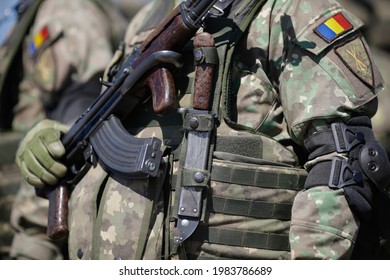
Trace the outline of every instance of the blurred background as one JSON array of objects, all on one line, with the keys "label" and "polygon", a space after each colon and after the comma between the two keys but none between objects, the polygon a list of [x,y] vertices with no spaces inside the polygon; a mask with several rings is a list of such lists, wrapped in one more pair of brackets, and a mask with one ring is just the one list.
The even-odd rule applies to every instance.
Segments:
[{"label": "blurred background", "polygon": [[118,5],[121,11],[125,14],[127,18],[131,19],[134,15],[141,7],[149,2],[151,2],[151,0],[111,0],[114,4]]}]

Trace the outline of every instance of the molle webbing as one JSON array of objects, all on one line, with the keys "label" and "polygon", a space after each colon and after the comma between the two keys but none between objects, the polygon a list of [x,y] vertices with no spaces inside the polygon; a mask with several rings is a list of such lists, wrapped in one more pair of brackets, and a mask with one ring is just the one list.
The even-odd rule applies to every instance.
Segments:
[{"label": "molle webbing", "polygon": [[223,197],[213,196],[212,201],[212,207],[209,203],[209,212],[221,213],[231,215],[237,215],[246,217],[261,218],[263,219],[268,218],[273,218],[283,220],[290,220],[291,214],[292,204],[284,203],[276,203],[259,201],[236,199]]},{"label": "molle webbing", "polygon": [[[302,189],[307,175],[305,171],[301,169],[277,165],[264,165],[241,163],[214,159],[211,175],[212,184],[212,188],[215,188],[214,184],[228,184],[230,189],[239,188],[259,188],[259,192],[265,191],[261,188],[278,189],[288,191],[297,192]],[[246,220],[257,219],[272,221],[289,221],[291,217],[292,202],[288,201],[284,202],[264,200],[264,201],[243,197],[238,198],[233,196],[216,194],[213,190],[209,190],[207,201],[207,212]],[[239,229],[209,226],[201,224],[190,239],[192,241],[223,245],[274,251],[289,251],[289,238],[288,233],[276,233],[253,231],[244,228]],[[192,256],[197,259],[202,259],[202,256]]]},{"label": "molle webbing", "polygon": [[242,247],[246,247],[260,249],[272,250],[285,251],[289,251],[289,239],[288,234],[284,234],[264,233],[245,231],[241,230],[227,229],[214,227],[205,227],[199,226],[198,230],[196,231],[192,240],[206,241],[210,243],[234,246]]},{"label": "molle webbing", "polygon": [[213,166],[211,174],[211,179],[217,181],[250,186],[259,187],[281,189],[286,189],[300,191],[306,179],[306,175],[297,173],[297,169],[292,169],[294,172],[284,172],[282,166],[274,167],[267,166],[263,170],[261,166],[255,169],[249,169],[244,167],[240,167],[238,164],[234,167],[228,166]]},{"label": "molle webbing", "polygon": [[[243,163],[237,163],[215,160],[213,166],[211,174],[211,180],[215,182],[224,183],[231,185],[285,190],[300,191],[302,188],[306,179],[306,172],[300,169],[283,167],[283,166],[256,165],[256,168],[250,168],[251,165]],[[291,214],[292,203],[285,203],[255,200],[251,199],[235,198],[223,196],[219,196],[214,194],[208,198],[208,212],[242,216],[246,217],[268,219],[290,220]]]}]

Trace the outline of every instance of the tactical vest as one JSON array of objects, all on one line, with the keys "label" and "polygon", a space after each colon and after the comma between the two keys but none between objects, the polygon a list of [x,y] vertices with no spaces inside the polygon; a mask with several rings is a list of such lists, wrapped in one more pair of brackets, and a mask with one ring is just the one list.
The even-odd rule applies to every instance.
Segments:
[{"label": "tactical vest", "polygon": [[[226,11],[227,16],[208,18],[204,30],[213,35],[216,43],[219,59],[218,72],[215,78],[214,95],[212,110],[218,116],[216,134],[210,145],[209,167],[206,171],[210,184],[195,184],[191,171],[189,175],[180,163],[184,161],[186,137],[179,136],[177,131],[188,130],[188,122],[178,119],[176,112],[160,118],[144,106],[129,117],[136,116],[137,121],[124,124],[131,133],[142,136],[142,130],[162,127],[169,140],[168,146],[173,149],[172,160],[173,170],[171,180],[171,205],[168,216],[171,222],[170,231],[174,231],[178,217],[183,182],[189,182],[204,189],[201,199],[202,206],[199,225],[193,234],[178,247],[172,234],[167,240],[165,255],[194,259],[213,259],[217,258],[232,259],[289,259],[289,243],[288,236],[292,202],[297,192],[302,189],[306,176],[306,171],[298,167],[298,160],[295,154],[267,135],[256,133],[234,122],[230,117],[230,104],[233,92],[231,81],[232,74],[231,63],[236,44],[247,30],[252,19],[262,7],[265,1],[235,1]],[[174,1],[163,1],[155,11],[159,11],[143,26],[140,33],[150,30],[160,22],[162,17],[174,7]],[[184,101],[193,90],[193,73],[183,77],[181,70],[176,80],[178,94]],[[184,49],[184,53],[191,51],[190,43],[188,49]],[[206,124],[197,129],[208,129]]]}]

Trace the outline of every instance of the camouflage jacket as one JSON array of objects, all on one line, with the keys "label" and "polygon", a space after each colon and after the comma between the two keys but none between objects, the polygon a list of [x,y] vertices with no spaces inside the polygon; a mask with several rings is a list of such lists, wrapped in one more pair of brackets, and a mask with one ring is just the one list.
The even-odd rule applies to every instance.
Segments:
[{"label": "camouflage jacket", "polygon": [[[273,0],[266,2],[250,24],[248,32],[242,38],[236,47],[232,62],[232,94],[222,98],[222,111],[221,124],[217,129],[216,152],[214,156],[211,174],[212,204],[216,207],[217,198],[229,202],[241,200],[267,204],[291,204],[304,179],[303,164],[294,153],[292,146],[301,147],[305,138],[320,127],[335,119],[347,119],[355,112],[371,116],[375,114],[375,100],[383,85],[381,77],[364,40],[358,32],[363,23],[334,1],[307,1]],[[155,181],[123,179],[113,174],[107,180],[107,173],[98,165],[89,172],[73,191],[70,206],[70,258],[98,258],[162,258],[161,246],[164,223],[163,193],[157,188],[150,187],[162,182],[164,177],[158,177]],[[261,216],[254,214],[241,214],[217,211],[213,208],[210,212],[193,239],[186,242],[186,258],[289,258],[289,251],[284,239],[289,230],[289,217]],[[138,137],[156,136],[162,138],[164,145],[175,149],[180,146],[183,136],[181,115],[174,112],[166,117],[159,117],[152,112],[150,101],[131,112],[125,123],[127,130]],[[127,54],[152,31],[151,22],[159,22],[156,9],[161,2],[157,1],[142,10],[130,24],[125,38]],[[242,239],[240,244],[224,243],[217,238],[212,242],[213,236],[203,237],[202,233],[213,231],[235,233],[237,228],[263,241],[263,236],[274,236],[276,241],[265,240],[263,245]],[[242,174],[256,174],[256,172],[269,173],[275,180],[273,186],[256,185],[256,180],[246,184]],[[191,86],[181,86],[181,82],[189,80],[180,76],[184,71],[180,71],[177,81],[180,107],[189,107],[191,95]],[[239,182],[225,181],[213,174],[213,170],[227,170],[233,174],[238,171]],[[178,165],[174,153],[172,173],[177,175]],[[280,174],[288,174],[287,186],[282,184]],[[237,160],[237,155],[251,158],[251,162]],[[237,137],[242,141],[250,137],[250,142],[236,142],[228,140]],[[236,156],[232,159],[223,156],[232,152]],[[263,164],[261,160],[280,164]],[[175,230],[169,226],[165,232]],[[252,136],[260,140],[252,142]],[[162,174],[167,165],[163,163]]]}]

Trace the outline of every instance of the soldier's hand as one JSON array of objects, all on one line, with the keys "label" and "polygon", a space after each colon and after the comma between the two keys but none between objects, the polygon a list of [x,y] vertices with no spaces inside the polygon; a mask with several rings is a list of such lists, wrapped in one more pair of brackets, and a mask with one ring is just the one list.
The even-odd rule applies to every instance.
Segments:
[{"label": "soldier's hand", "polygon": [[65,149],[60,140],[61,132],[67,132],[69,128],[67,126],[51,120],[43,120],[33,127],[25,136],[19,145],[16,155],[16,162],[20,169],[22,177],[30,184],[38,188],[42,187],[47,184],[52,185],[56,184],[67,172],[67,167],[58,161],[65,153]]}]

